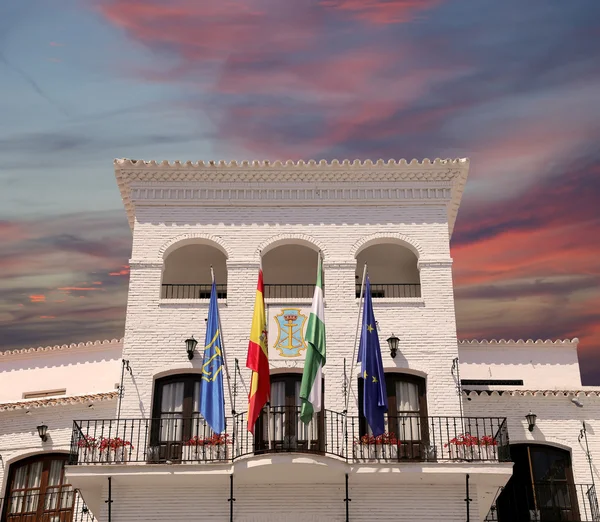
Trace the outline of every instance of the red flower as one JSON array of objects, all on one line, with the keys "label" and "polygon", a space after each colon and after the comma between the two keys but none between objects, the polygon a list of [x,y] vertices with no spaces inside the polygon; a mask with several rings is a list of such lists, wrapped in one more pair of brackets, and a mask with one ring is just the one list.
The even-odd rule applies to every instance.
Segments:
[{"label": "red flower", "polygon": [[85,435],[83,439],[79,439],[78,443],[77,443],[79,448],[94,448],[98,446],[97,440],[93,437],[89,435]]},{"label": "red flower", "polygon": [[367,445],[398,445],[400,442],[392,431],[389,433],[385,432],[384,433],[376,437],[372,435],[364,435],[359,438],[355,438],[354,444]]},{"label": "red flower", "polygon": [[125,440],[119,437],[110,438],[106,438],[102,437],[99,445],[100,451],[113,450],[117,450],[118,448],[130,446],[133,450],[133,446],[130,441]]}]

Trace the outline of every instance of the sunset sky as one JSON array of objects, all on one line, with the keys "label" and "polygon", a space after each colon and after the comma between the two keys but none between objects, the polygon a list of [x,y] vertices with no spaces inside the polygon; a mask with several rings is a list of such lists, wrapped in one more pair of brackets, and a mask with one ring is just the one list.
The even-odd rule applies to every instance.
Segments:
[{"label": "sunset sky", "polygon": [[123,333],[131,236],[114,178],[112,160],[116,157],[163,160],[347,159],[470,157],[470,176],[452,241],[459,336],[463,338],[579,338],[584,384],[600,384],[600,6],[599,0],[22,0],[2,3],[0,17],[0,350],[121,337]]}]

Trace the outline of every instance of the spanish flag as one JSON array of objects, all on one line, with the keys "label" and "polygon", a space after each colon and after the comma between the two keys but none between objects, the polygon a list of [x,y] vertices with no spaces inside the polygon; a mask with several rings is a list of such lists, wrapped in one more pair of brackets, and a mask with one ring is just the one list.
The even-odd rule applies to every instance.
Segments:
[{"label": "spanish flag", "polygon": [[254,433],[255,424],[263,407],[269,399],[270,391],[270,381],[268,355],[267,326],[264,299],[264,288],[262,266],[259,271],[253,318],[248,349],[246,367],[252,370],[251,386],[249,396],[248,423],[248,431]]}]

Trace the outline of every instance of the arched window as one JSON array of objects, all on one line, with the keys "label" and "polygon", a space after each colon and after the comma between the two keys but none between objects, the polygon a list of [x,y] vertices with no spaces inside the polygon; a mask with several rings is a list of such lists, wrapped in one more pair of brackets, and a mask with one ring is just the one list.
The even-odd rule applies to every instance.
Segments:
[{"label": "arched window", "polygon": [[206,244],[187,244],[176,249],[169,253],[165,259],[162,280],[161,297],[169,299],[209,299],[212,280],[211,275],[211,265],[213,269],[219,298],[225,298],[227,294],[227,277],[226,256],[220,249]]},{"label": "arched window", "polygon": [[152,426],[150,460],[155,461],[162,461],[199,460],[195,458],[188,459],[183,450],[190,445],[190,441],[199,439],[203,441],[209,439],[212,435],[211,430],[200,414],[200,386],[201,374],[180,374],[162,378],[156,380],[153,404],[153,421]]},{"label": "arched window", "polygon": [[[424,448],[429,442],[425,378],[409,374],[389,372],[385,374],[388,405],[388,411],[385,422],[386,432],[392,437],[399,441],[399,458],[420,459],[423,455]],[[363,407],[363,400],[364,386],[363,379],[359,377],[358,384],[359,410],[359,428],[362,435],[370,434],[370,430],[364,416]]]},{"label": "arched window", "polygon": [[[503,522],[538,520],[556,521],[595,520],[598,514],[595,493],[591,499],[592,485],[578,487],[574,484],[570,453],[563,449],[541,444],[511,444],[510,449],[511,458],[514,462],[513,475],[499,496],[496,505],[498,521]],[[579,506],[583,506],[586,513],[581,518]]]},{"label": "arched window", "polygon": [[309,299],[313,297],[317,273],[318,254],[316,250],[304,245],[294,244],[286,244],[274,248],[263,255],[262,260],[265,288],[265,298],[290,298],[294,299],[301,298]]},{"label": "arched window", "polygon": [[69,456],[65,454],[44,454],[25,459],[11,464],[6,496],[3,506],[2,520],[8,522],[62,521],[70,522],[72,518],[75,492],[72,487],[64,477],[64,467]]},{"label": "arched window", "polygon": [[356,279],[356,296],[360,295],[362,276],[364,266],[367,262],[369,276],[371,284],[371,293],[373,298],[396,298],[421,297],[421,291],[419,271],[417,265],[417,257],[409,248],[393,243],[382,243],[370,246],[361,250],[357,256]]},{"label": "arched window", "polygon": [[269,417],[265,408],[257,425],[256,436],[256,446],[258,451],[264,451],[269,449],[269,435],[271,439],[271,450],[276,451],[311,452],[324,452],[324,440],[322,435],[324,430],[324,411],[315,414],[312,421],[308,425],[304,424],[300,418],[301,405],[300,390],[302,373],[271,374],[270,421],[268,425]]}]

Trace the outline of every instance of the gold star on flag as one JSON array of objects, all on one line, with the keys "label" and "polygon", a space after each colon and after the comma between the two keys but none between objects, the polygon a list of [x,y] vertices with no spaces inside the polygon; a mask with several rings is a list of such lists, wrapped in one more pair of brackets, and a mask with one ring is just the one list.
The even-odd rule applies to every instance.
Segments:
[{"label": "gold star on flag", "polygon": [[368,326],[367,324],[367,329],[370,334],[374,329],[373,326],[369,324]]},{"label": "gold star on flag", "polygon": [[375,375],[374,377],[373,375],[372,380],[373,378],[372,382],[375,383],[379,382],[378,381],[378,380]]},{"label": "gold star on flag", "polygon": [[365,369],[364,374],[364,378],[366,381],[367,377],[367,372]]}]

